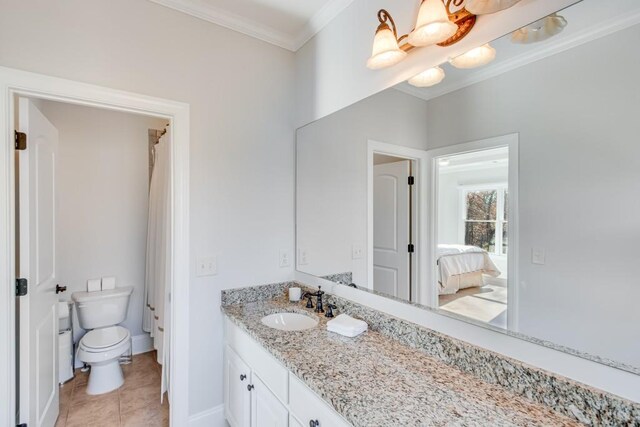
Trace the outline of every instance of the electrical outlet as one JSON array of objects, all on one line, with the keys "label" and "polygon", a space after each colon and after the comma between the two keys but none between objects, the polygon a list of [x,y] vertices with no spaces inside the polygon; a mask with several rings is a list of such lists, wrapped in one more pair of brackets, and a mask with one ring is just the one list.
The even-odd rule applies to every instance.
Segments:
[{"label": "electrical outlet", "polygon": [[545,249],[541,248],[533,248],[532,251],[532,263],[535,264],[540,265],[544,265],[545,263]]},{"label": "electrical outlet", "polygon": [[291,265],[291,255],[290,251],[286,250],[281,250],[279,253],[279,265],[281,268],[290,267]]},{"label": "electrical outlet", "polygon": [[308,254],[306,249],[304,248],[299,248],[298,251],[298,255],[297,264],[300,265],[307,265],[308,263]]},{"label": "electrical outlet", "polygon": [[196,276],[199,277],[212,276],[217,275],[217,256],[208,256],[206,257],[200,257],[197,259],[196,272]]},{"label": "electrical outlet", "polygon": [[364,254],[364,250],[362,246],[363,245],[355,244],[353,245],[352,246],[352,259],[360,259],[362,258]]}]

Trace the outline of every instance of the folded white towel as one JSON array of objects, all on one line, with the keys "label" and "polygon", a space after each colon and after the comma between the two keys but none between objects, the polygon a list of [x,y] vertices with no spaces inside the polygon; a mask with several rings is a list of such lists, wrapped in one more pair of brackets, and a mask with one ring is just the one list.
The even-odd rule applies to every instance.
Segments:
[{"label": "folded white towel", "polygon": [[87,282],[87,291],[90,292],[100,291],[101,289],[101,280],[99,279],[89,279]]},{"label": "folded white towel", "polygon": [[347,330],[340,328],[335,327],[327,326],[327,330],[347,337],[354,337],[359,335],[365,332],[366,330],[367,329],[361,330]]},{"label": "folded white towel", "polygon": [[104,277],[102,278],[101,289],[104,290],[108,290],[115,289],[116,287],[116,278],[114,277]]},{"label": "folded white towel", "polygon": [[361,320],[355,319],[345,314],[339,314],[336,318],[331,320],[327,322],[327,330],[333,332],[338,333],[345,336],[352,337],[356,336],[366,331],[368,327],[367,323]]}]

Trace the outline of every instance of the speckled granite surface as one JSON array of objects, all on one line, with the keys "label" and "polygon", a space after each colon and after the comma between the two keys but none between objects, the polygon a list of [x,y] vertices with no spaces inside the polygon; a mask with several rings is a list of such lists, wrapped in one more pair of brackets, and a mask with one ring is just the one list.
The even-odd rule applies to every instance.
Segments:
[{"label": "speckled granite surface", "polygon": [[502,328],[483,322],[472,319],[447,310],[436,309],[377,291],[359,286],[358,290],[378,295],[406,304],[418,307],[425,310],[449,317],[487,329],[506,334],[507,335],[543,346],[602,364],[618,369],[640,375],[640,367],[633,366],[620,362],[588,353],[575,349],[557,344],[552,342]]},{"label": "speckled granite surface", "polygon": [[320,277],[323,279],[328,280],[333,282],[347,285],[353,282],[352,278],[353,276],[352,272],[343,272],[345,273],[340,273],[323,276]]},{"label": "speckled granite surface", "polygon": [[347,338],[325,331],[326,318],[321,315],[319,327],[299,332],[281,332],[266,327],[260,321],[263,315],[277,311],[296,311],[316,315],[301,303],[291,305],[285,297],[287,288],[297,284],[288,282],[251,288],[223,291],[223,310],[232,321],[252,336],[355,426],[418,425],[510,426],[557,425],[578,425],[578,421],[589,425],[615,425],[640,426],[640,409],[638,405],[449,337],[341,298],[328,297],[340,310],[369,322],[371,330],[356,338]]}]

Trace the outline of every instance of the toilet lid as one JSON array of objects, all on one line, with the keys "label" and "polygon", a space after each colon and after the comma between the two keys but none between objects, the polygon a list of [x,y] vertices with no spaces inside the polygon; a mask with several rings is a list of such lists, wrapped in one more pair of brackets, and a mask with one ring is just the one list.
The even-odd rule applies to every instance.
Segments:
[{"label": "toilet lid", "polygon": [[83,345],[87,347],[97,349],[109,347],[116,345],[128,338],[129,332],[126,328],[119,326],[110,327],[93,330],[84,335],[81,340]]}]

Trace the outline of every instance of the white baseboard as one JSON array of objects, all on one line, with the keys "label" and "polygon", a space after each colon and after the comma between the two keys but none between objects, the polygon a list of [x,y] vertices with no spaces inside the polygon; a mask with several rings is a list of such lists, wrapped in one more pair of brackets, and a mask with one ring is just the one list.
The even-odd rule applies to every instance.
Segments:
[{"label": "white baseboard", "polygon": [[132,337],[132,351],[134,355],[148,352],[154,350],[153,344],[153,340],[150,335],[145,333],[146,334],[137,335]]},{"label": "white baseboard", "polygon": [[224,427],[227,425],[224,416],[224,403],[215,407],[209,409],[190,416],[189,419],[189,427]]}]

